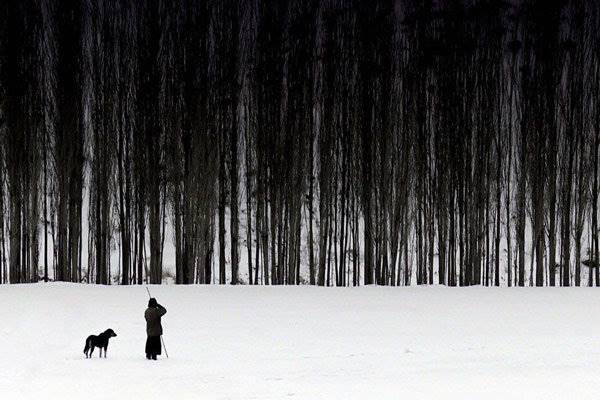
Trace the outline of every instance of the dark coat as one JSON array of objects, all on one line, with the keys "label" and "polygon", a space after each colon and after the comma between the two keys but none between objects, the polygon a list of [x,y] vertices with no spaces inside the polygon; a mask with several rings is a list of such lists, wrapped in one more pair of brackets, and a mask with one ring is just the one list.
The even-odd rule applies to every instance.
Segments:
[{"label": "dark coat", "polygon": [[147,356],[157,355],[161,355],[161,340],[160,336],[148,336],[147,339],[145,348],[145,352]]},{"label": "dark coat", "polygon": [[145,313],[145,317],[147,324],[147,336],[159,336],[163,334],[163,331],[161,323],[161,317],[166,314],[167,310],[163,307],[161,305],[157,305],[157,307],[150,307],[146,309]]}]

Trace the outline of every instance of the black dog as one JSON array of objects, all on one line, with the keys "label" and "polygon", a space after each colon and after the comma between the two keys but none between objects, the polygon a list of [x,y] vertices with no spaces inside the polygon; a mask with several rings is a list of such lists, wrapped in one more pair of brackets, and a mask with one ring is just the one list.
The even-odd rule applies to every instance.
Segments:
[{"label": "black dog", "polygon": [[91,335],[86,339],[84,351],[86,358],[91,358],[95,347],[99,348],[100,353],[99,357],[102,357],[102,349],[104,349],[104,358],[106,358],[106,354],[109,341],[110,337],[117,337],[116,333],[111,329],[107,329],[106,331],[98,335]]}]

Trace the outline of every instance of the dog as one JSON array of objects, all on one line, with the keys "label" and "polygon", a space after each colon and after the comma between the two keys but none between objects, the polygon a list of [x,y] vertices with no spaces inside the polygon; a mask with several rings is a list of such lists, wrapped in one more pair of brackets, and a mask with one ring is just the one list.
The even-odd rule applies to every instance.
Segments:
[{"label": "dog", "polygon": [[84,353],[86,356],[86,358],[91,358],[95,347],[98,347],[100,352],[99,357],[102,357],[102,349],[104,349],[104,358],[106,358],[106,354],[109,341],[110,337],[116,337],[117,335],[112,329],[108,329],[102,333],[98,335],[92,335],[88,336],[85,342]]}]

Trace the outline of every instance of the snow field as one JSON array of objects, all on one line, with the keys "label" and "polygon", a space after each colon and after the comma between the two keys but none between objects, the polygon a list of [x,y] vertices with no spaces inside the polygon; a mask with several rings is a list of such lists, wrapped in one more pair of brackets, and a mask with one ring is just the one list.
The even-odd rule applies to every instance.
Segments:
[{"label": "snow field", "polygon": [[[350,288],[214,286],[150,286],[151,293],[169,310],[163,319],[165,343],[170,357],[154,362],[144,359],[145,325],[143,314],[148,300],[145,287],[54,284],[0,285],[0,397],[6,399],[433,399],[598,399],[600,394],[600,292],[595,288],[518,288],[372,287]],[[85,337],[113,328],[118,336],[110,341],[107,359],[85,359],[83,351]]]}]

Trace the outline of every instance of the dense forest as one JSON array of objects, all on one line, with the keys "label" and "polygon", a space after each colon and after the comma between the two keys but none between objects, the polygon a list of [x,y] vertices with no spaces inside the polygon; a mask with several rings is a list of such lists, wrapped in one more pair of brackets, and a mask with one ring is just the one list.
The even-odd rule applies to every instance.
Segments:
[{"label": "dense forest", "polygon": [[[328,286],[437,284],[456,285],[560,286],[599,285],[598,193],[600,126],[600,5],[593,1],[407,0],[60,0],[4,0],[0,8],[0,282],[15,283],[49,280],[114,284],[162,283],[165,263],[172,264],[175,283],[311,284]],[[165,260],[165,245],[174,247],[174,260]]]}]

